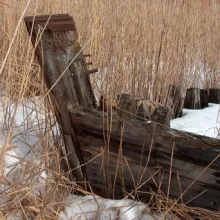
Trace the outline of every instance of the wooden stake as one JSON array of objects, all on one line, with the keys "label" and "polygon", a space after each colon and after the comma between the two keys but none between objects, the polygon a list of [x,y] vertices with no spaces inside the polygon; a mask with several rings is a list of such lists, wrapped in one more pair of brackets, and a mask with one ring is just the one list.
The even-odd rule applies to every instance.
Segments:
[{"label": "wooden stake", "polygon": [[[36,54],[42,69],[45,81],[48,89],[53,88],[50,94],[56,102],[57,115],[57,120],[61,126],[66,149],[72,170],[78,167],[73,173],[77,178],[79,180],[85,180],[85,170],[79,166],[83,163],[82,156],[79,149],[79,145],[75,135],[75,132],[70,119],[68,108],[70,106],[75,106],[80,105],[89,108],[95,108],[96,104],[95,99],[88,75],[88,71],[86,67],[83,54],[80,50],[81,49],[77,41],[77,31],[72,17],[67,14],[61,15],[44,16],[28,17],[25,18],[27,29],[31,37],[33,45],[36,46]],[[36,38],[41,35],[40,39]],[[63,75],[60,79],[61,73]]]}]

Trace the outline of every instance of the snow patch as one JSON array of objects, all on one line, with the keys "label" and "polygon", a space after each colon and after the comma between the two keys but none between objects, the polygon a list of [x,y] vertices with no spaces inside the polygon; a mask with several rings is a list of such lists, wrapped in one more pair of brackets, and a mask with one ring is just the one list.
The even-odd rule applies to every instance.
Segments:
[{"label": "snow patch", "polygon": [[[101,197],[96,195],[82,196],[71,195],[67,198],[66,205],[64,211],[60,213],[60,220],[65,220],[76,219],[81,220],[94,219],[107,220],[111,219],[130,220],[134,219],[151,220],[162,220],[164,215],[165,214],[152,214],[148,205],[143,203],[127,199],[115,200],[105,199]],[[166,219],[171,219],[171,218],[167,215]],[[173,219],[176,219],[173,216],[172,220]]]},{"label": "snow patch", "polygon": [[209,107],[199,110],[195,110],[183,109],[183,117],[171,120],[171,128],[183,131],[194,133],[196,134],[214,138],[220,138],[220,105],[218,104],[209,104]]}]

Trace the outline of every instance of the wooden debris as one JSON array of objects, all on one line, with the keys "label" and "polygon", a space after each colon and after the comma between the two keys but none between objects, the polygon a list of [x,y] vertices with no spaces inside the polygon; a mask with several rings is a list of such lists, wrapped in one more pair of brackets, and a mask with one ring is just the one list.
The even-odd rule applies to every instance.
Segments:
[{"label": "wooden debris", "polygon": [[168,107],[164,106],[158,106],[153,113],[150,118],[151,120],[160,124],[166,125],[166,126],[170,127],[170,120],[172,119],[172,115],[171,111]]},{"label": "wooden debris", "polygon": [[[85,64],[83,53],[80,53],[80,46],[77,41],[77,31],[72,17],[67,14],[62,15],[42,16],[30,17],[26,17],[25,21],[29,34],[31,34],[33,45],[38,42],[37,35],[43,34],[36,48],[36,54],[43,71],[46,84],[48,89],[52,89],[50,95],[53,101],[55,99],[55,107],[57,115],[57,119],[62,129],[66,149],[70,163],[71,169],[75,169],[73,173],[77,178],[79,180],[85,180],[84,169],[79,166],[83,163],[81,153],[78,146],[78,142],[75,136],[74,127],[71,122],[68,110],[68,105],[74,106],[79,105],[89,108],[95,108],[96,106],[95,99],[88,75],[88,71]],[[78,170],[74,168],[79,167]]]},{"label": "wooden debris", "polygon": [[[161,193],[174,198],[181,198],[183,202],[188,202],[192,205],[219,211],[220,205],[220,170],[220,141],[214,139],[175,130],[151,121],[143,122],[136,120],[128,120],[136,117],[136,101],[130,94],[123,94],[118,97],[118,116],[112,116],[110,121],[107,114],[96,110],[96,104],[87,69],[81,49],[77,41],[77,32],[72,18],[68,15],[53,15],[52,17],[48,16],[26,17],[25,21],[28,31],[32,36],[33,45],[37,42],[36,36],[42,35],[36,50],[36,54],[43,70],[45,79],[48,89],[52,89],[50,95],[55,107],[58,121],[62,129],[66,150],[69,155],[70,168],[75,171],[71,174],[76,175],[78,180],[84,180],[87,176],[94,193],[99,192],[100,196],[116,198],[122,198],[130,194],[135,198],[146,200],[152,196],[147,193],[154,189]],[[147,109],[143,117],[150,117],[157,122],[168,125],[168,118],[172,115],[178,115],[175,105],[178,106],[179,88],[170,86],[170,95],[167,101],[167,107],[157,107],[152,115]],[[188,108],[197,109],[208,104],[206,92],[192,87],[187,92],[184,107]],[[219,100],[219,92],[210,90],[209,100]],[[103,96],[100,104],[104,110],[109,108]],[[85,167],[79,166],[85,163]]]},{"label": "wooden debris", "polygon": [[204,89],[200,89],[200,105],[201,109],[203,109],[207,107],[208,107],[208,103],[209,99],[208,94],[208,90]]},{"label": "wooden debris", "polygon": [[136,112],[136,100],[129,94],[121,94],[120,96],[119,94],[117,98],[118,102],[118,107],[117,112],[119,116],[127,118],[135,118]]},{"label": "wooden debris", "polygon": [[184,103],[184,108],[189,109],[201,109],[200,94],[200,89],[196,88],[189,88],[188,90],[187,88],[186,95]]},{"label": "wooden debris", "polygon": [[145,100],[141,101],[137,101],[137,102],[136,106],[137,105],[136,109],[137,107],[136,113],[138,117],[138,119],[148,119],[150,120],[152,115],[155,110],[159,105],[157,102],[157,104],[148,100]]},{"label": "wooden debris", "polygon": [[204,89],[192,88],[188,89],[187,90],[184,104],[184,108],[191,109],[202,109],[206,107],[208,107],[209,98],[208,97],[208,91]]},{"label": "wooden debris", "polygon": [[163,107],[160,103],[152,102],[148,100],[144,100],[142,101],[138,101],[137,104],[137,111],[136,115],[138,116],[137,119],[142,120],[140,119],[147,120],[145,119],[151,120],[158,123],[168,126],[170,126],[170,120],[172,119],[171,116],[172,116],[171,111],[168,107],[164,106]]},{"label": "wooden debris", "polygon": [[209,103],[211,103],[220,104],[220,89],[214,88],[210,89],[209,90]]},{"label": "wooden debris", "polygon": [[172,119],[174,118],[181,117],[182,113],[182,103],[181,90],[181,86],[174,85],[170,85],[169,88],[167,97],[165,106],[169,108],[171,110],[172,118]]},{"label": "wooden debris", "polygon": [[[97,191],[103,196],[108,196],[106,189],[113,187],[112,192],[112,198],[122,198],[129,193],[136,194],[131,191],[138,187],[138,198],[145,200],[149,198],[147,193],[150,189],[158,190],[159,185],[161,184],[160,190],[166,195],[170,186],[170,197],[175,198],[179,198],[180,194],[179,184],[181,184],[182,191],[186,190],[193,181],[196,180],[182,197],[184,202],[190,201],[190,205],[216,210],[220,208],[220,184],[219,180],[220,174],[220,158],[218,158],[220,151],[220,141],[218,140],[175,130],[153,123],[146,123],[138,121],[132,121],[116,116],[110,121],[103,117],[101,112],[85,109],[78,107],[70,110],[71,119],[75,129],[77,138],[80,144],[80,148],[85,162],[92,161],[86,167],[89,182],[95,192]],[[103,134],[106,134],[111,123],[111,131],[109,144],[105,143]],[[173,161],[171,180],[169,185],[171,158]],[[104,148],[108,149],[108,153],[103,153]],[[111,175],[106,183],[106,175]],[[209,169],[205,168],[210,164]],[[172,159],[172,150],[174,154]],[[142,179],[139,178],[143,175]]]}]

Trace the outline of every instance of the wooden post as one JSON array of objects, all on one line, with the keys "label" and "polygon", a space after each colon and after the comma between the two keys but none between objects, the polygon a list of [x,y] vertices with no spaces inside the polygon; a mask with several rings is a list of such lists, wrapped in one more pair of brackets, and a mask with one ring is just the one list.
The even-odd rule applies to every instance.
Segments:
[{"label": "wooden post", "polygon": [[201,109],[208,107],[208,90],[204,89],[200,89],[200,97]]},{"label": "wooden post", "polygon": [[127,94],[121,94],[120,96],[119,94],[117,98],[119,103],[118,105],[118,109],[117,112],[119,116],[127,118],[135,118],[136,110],[136,101],[131,95]]},{"label": "wooden post", "polygon": [[209,103],[213,103],[218,104],[220,103],[220,89],[214,88],[210,89],[209,90]]},{"label": "wooden post", "polygon": [[184,108],[191,109],[202,109],[206,107],[208,107],[208,91],[204,89],[192,88],[188,89],[187,90],[184,104]]},{"label": "wooden post", "polygon": [[169,87],[166,103],[166,106],[171,110],[172,114],[172,118],[176,118],[180,116],[181,118],[182,110],[181,112],[182,105],[181,90],[181,86],[171,85]]},{"label": "wooden post", "polygon": [[[36,54],[43,71],[46,84],[48,89],[52,88],[50,95],[55,99],[57,107],[57,119],[61,126],[67,153],[69,154],[68,158],[70,163],[71,169],[78,167],[82,164],[82,157],[79,150],[79,146],[70,118],[68,107],[79,105],[89,108],[96,108],[95,98],[92,89],[84,60],[83,53],[79,53],[77,57],[76,56],[80,49],[80,47],[77,41],[77,31],[72,17],[67,14],[61,15],[44,16],[28,17],[25,18],[27,29],[31,37],[33,45],[36,46]],[[78,180],[84,180],[85,177],[83,168],[77,168],[74,172]],[[61,75],[63,74],[59,81],[57,81]],[[36,37],[42,35],[40,39]]]},{"label": "wooden post", "polygon": [[[107,168],[109,167],[112,183],[115,183],[114,193],[116,197],[120,199],[129,193],[135,190],[139,185],[134,185],[139,182],[140,172],[143,176],[140,186],[138,195],[140,199],[147,201],[147,193],[152,184],[156,187],[161,184],[161,190],[166,194],[168,189],[170,189],[170,197],[179,198],[181,194],[179,186],[184,190],[194,181],[188,192],[183,195],[184,202],[191,201],[189,205],[217,210],[220,208],[220,183],[219,179],[220,175],[220,158],[218,158],[220,151],[220,140],[171,129],[153,122],[149,123],[121,118],[117,116],[113,116],[111,120],[107,120],[107,116],[101,112],[80,108],[75,108],[70,111],[72,121],[74,125],[77,137],[80,142],[80,146],[85,162],[89,162],[86,166],[89,182],[92,188],[98,192],[104,197],[110,188],[104,189]],[[103,133],[108,132],[111,124],[111,134],[108,145],[109,164],[108,166],[103,163],[103,148],[106,144],[103,138]],[[154,182],[152,175],[159,170],[164,172],[162,181],[155,184],[157,176],[154,176]],[[170,183],[170,161],[173,160],[172,171],[172,177]],[[118,172],[119,157],[124,168]],[[123,135],[120,127],[123,123]],[[103,119],[106,124],[103,126]],[[100,167],[102,167],[102,171],[100,173]],[[147,181],[142,185],[143,181]],[[147,170],[145,167],[147,163]],[[205,168],[210,165],[208,169]],[[179,182],[179,175],[181,181]]]},{"label": "wooden post", "polygon": [[201,109],[200,94],[200,89],[196,88],[189,88],[188,90],[187,88],[186,95],[184,103],[184,108],[191,109]]},{"label": "wooden post", "polygon": [[141,101],[137,100],[137,106],[136,115],[137,115],[139,120],[146,120],[146,119],[150,120],[151,116],[155,110],[155,108],[158,106],[154,106],[150,101],[146,100]]},{"label": "wooden post", "polygon": [[153,113],[150,118],[151,120],[160,124],[167,125],[165,126],[170,127],[170,121],[172,118],[172,114],[169,108],[165,106],[158,106]]}]

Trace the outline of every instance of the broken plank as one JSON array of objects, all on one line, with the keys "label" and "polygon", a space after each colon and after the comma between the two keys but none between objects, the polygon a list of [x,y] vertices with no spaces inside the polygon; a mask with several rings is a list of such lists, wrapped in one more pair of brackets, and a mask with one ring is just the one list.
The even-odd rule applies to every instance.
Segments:
[{"label": "broken plank", "polygon": [[[172,171],[172,178],[170,192],[170,197],[177,198],[180,196],[177,174],[177,169],[180,176],[183,191],[201,174],[204,173],[183,196],[184,202],[190,201],[191,205],[217,210],[220,206],[220,204],[217,198],[220,197],[220,161],[218,157],[220,153],[220,140],[209,138],[184,132],[177,131],[155,123],[146,123],[130,119],[126,120],[117,116],[112,117],[107,123],[107,116],[99,112],[81,108],[69,108],[71,119],[73,123],[83,156],[85,161],[93,160],[86,167],[86,171],[88,174],[88,178],[92,185],[106,185],[103,179],[107,176],[99,171],[102,166],[105,172],[109,171],[108,182],[113,181],[110,186],[114,185],[115,176],[117,176],[117,190],[121,190],[121,192],[115,192],[118,196],[123,194],[123,186],[129,191],[134,190],[133,180],[138,180],[138,168],[143,170],[147,163],[150,150],[151,152],[148,168],[160,167],[164,174],[164,178],[161,187],[162,191],[166,194],[168,189],[169,181],[170,162],[172,153],[173,145],[174,151]],[[117,162],[119,159],[124,162],[122,164],[123,168],[120,175],[116,173]],[[108,125],[111,124],[110,143],[104,141],[103,134],[108,137]],[[142,187],[146,191],[153,187],[151,181]],[[102,158],[91,159],[95,157],[102,152]],[[192,199],[205,190],[207,190],[196,199]],[[124,185],[119,184],[123,175]],[[211,162],[212,164],[205,172],[204,171]],[[134,175],[132,180],[130,172]],[[124,164],[129,163],[129,168]],[[122,154],[119,154],[120,146]],[[98,179],[94,176],[101,176]],[[93,167],[99,167],[98,170]],[[94,177],[90,175],[92,173]]]},{"label": "broken plank", "polygon": [[74,127],[71,122],[71,121],[67,107],[68,103],[72,106],[79,105],[89,108],[95,108],[96,104],[86,67],[83,54],[77,40],[77,32],[75,24],[72,17],[65,13],[64,15],[40,16],[27,17],[24,19],[28,32],[31,36],[32,43],[36,48],[35,52],[41,66],[44,78],[47,88],[52,91],[49,94],[53,101],[57,120],[61,127],[67,153],[71,168],[73,171],[72,180],[76,176],[78,180],[84,180],[85,178],[84,174],[85,172],[82,167],[75,169],[83,163],[78,146],[78,143],[75,136]]}]

